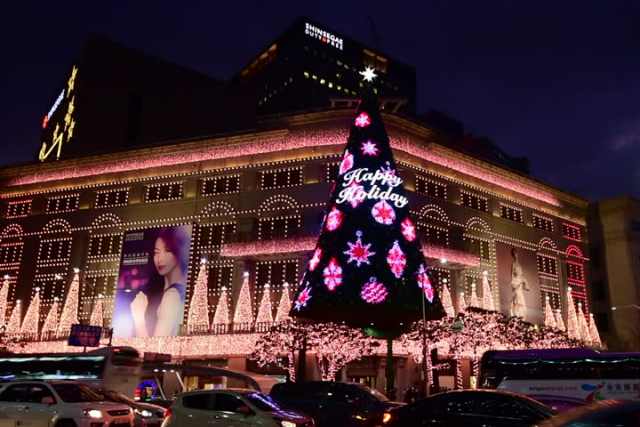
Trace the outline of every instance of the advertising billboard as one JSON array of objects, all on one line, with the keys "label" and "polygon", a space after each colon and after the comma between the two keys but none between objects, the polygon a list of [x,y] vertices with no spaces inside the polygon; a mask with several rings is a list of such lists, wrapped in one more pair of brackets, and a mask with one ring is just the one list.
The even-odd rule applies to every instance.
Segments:
[{"label": "advertising billboard", "polygon": [[189,261],[192,225],[187,225],[129,231],[125,233],[116,291],[112,325],[114,337],[174,336],[178,334],[182,322],[183,316]]},{"label": "advertising billboard", "polygon": [[540,289],[537,270],[536,253],[522,248],[517,248],[502,242],[496,242],[496,249],[498,280],[498,286],[500,294],[500,308],[503,313],[521,317],[525,320],[532,323],[542,323],[543,319]]}]

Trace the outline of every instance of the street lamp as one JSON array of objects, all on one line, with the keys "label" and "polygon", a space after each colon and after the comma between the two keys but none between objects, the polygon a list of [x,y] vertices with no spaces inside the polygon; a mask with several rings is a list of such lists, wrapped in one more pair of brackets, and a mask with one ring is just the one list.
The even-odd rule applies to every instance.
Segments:
[{"label": "street lamp", "polygon": [[612,311],[616,311],[620,309],[626,309],[628,308],[640,310],[640,305],[634,304],[624,304],[626,305],[612,306],[611,309]]}]

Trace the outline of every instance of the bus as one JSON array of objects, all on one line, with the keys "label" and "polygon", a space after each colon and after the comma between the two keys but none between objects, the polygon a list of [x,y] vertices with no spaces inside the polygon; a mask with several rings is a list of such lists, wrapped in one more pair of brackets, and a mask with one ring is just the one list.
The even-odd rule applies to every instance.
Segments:
[{"label": "bus", "polygon": [[625,353],[601,352],[587,348],[545,349],[534,350],[488,351],[481,357],[478,387],[511,391],[527,395],[561,410],[591,402],[595,400],[610,399],[640,400],[640,353]]},{"label": "bus", "polygon": [[138,351],[130,347],[104,347],[99,349],[82,353],[62,353],[20,354],[0,355],[0,381],[25,380],[56,380],[65,379],[82,381],[92,386],[117,391],[132,397],[140,379],[142,362]]}]

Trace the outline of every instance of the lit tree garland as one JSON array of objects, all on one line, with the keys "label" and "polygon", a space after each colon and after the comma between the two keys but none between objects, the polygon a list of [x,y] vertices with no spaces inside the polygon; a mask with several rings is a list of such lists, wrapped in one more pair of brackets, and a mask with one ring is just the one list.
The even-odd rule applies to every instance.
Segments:
[{"label": "lit tree garland", "polygon": [[240,291],[233,318],[234,328],[236,330],[240,330],[247,329],[253,322],[253,313],[249,285],[249,272],[243,272],[243,280]]},{"label": "lit tree garland", "polygon": [[6,319],[6,315],[10,285],[10,276],[5,274],[2,287],[0,290],[0,326],[5,325]]},{"label": "lit tree garland", "polygon": [[28,308],[22,323],[20,330],[21,336],[30,338],[34,339],[38,337],[38,332],[40,312],[40,288],[36,286],[35,291],[35,295],[32,300]]},{"label": "lit tree garland", "polygon": [[255,322],[256,325],[261,324],[266,324],[270,325],[273,321],[272,310],[271,297],[270,286],[268,283],[264,285],[263,290],[262,297],[259,306],[258,311]]},{"label": "lit tree garland", "polygon": [[213,325],[217,333],[226,333],[230,320],[229,313],[228,292],[226,287],[222,287],[217,306],[214,314],[213,321]]},{"label": "lit tree garland", "polygon": [[568,336],[573,339],[580,339],[579,325],[573,298],[572,295],[572,291],[571,287],[568,287],[567,294],[567,322],[566,327]]},{"label": "lit tree garland", "polygon": [[591,339],[591,343],[593,347],[600,348],[602,347],[602,344],[600,336],[597,327],[596,322],[595,324],[593,313],[590,313],[589,318],[590,316],[589,323],[589,331]]},{"label": "lit tree garland", "polygon": [[308,326],[301,323],[290,320],[275,324],[268,332],[260,337],[256,343],[253,351],[249,358],[256,360],[259,366],[278,366],[287,370],[289,376],[289,380],[295,382],[296,378],[295,373],[295,354],[305,347],[305,342],[309,331]]},{"label": "lit tree garland", "polygon": [[21,326],[22,306],[21,300],[17,299],[14,307],[6,328],[6,333],[15,335],[19,334]]},{"label": "lit tree garland", "polygon": [[93,309],[91,314],[89,324],[95,326],[104,327],[104,318],[103,311],[104,313],[103,302],[103,297],[100,293],[94,303]]},{"label": "lit tree garland", "polygon": [[58,327],[59,317],[59,299],[54,296],[54,300],[51,306],[43,324],[41,332],[41,340],[47,340],[53,338],[55,335]]},{"label": "lit tree garland", "polygon": [[547,295],[545,298],[545,305],[544,312],[545,316],[544,319],[544,324],[546,327],[553,328],[557,328],[555,317],[553,313],[553,311],[550,304],[550,297]]},{"label": "lit tree garland", "polygon": [[496,310],[492,291],[491,286],[489,282],[488,275],[488,271],[483,271],[482,276],[482,287],[483,301],[482,308],[488,311],[494,311]]},{"label": "lit tree garland", "polygon": [[290,320],[289,313],[291,309],[291,301],[289,293],[289,285],[285,282],[283,285],[283,287],[276,314],[275,321],[276,323],[279,322]]},{"label": "lit tree garland", "polygon": [[190,301],[187,322],[187,329],[188,333],[200,333],[209,331],[210,327],[208,305],[208,288],[207,284],[208,280],[208,274],[207,261],[203,258],[201,261],[198,273],[194,287],[194,291]]},{"label": "lit tree garland", "polygon": [[80,270],[76,268],[74,270],[74,275],[65,300],[57,331],[57,336],[62,337],[66,336],[70,333],[72,324],[78,324],[78,307],[79,285],[80,280],[79,277]]}]

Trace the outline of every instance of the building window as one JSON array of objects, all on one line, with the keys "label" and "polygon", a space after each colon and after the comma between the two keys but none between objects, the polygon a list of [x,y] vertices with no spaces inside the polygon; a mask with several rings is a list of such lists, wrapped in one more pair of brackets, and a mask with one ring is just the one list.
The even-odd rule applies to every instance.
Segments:
[{"label": "building window", "polygon": [[471,253],[477,256],[481,259],[487,261],[491,259],[490,245],[489,241],[469,236],[464,236],[464,241],[466,246],[466,250]]},{"label": "building window", "polygon": [[47,198],[45,213],[62,213],[71,212],[77,210],[79,206],[79,194],[75,194],[73,195],[57,196]]},{"label": "building window", "polygon": [[582,264],[567,261],[567,274],[568,280],[573,284],[585,285],[584,269]]},{"label": "building window", "polygon": [[294,259],[292,260],[263,261],[256,263],[256,284],[258,288],[262,288],[267,282],[271,287],[272,292],[276,289],[282,286],[285,282],[291,285],[297,283],[298,271],[298,261]]},{"label": "building window", "polygon": [[227,223],[207,224],[199,226],[199,236],[198,245],[199,249],[209,249],[218,248],[222,245],[229,242],[236,229],[236,226],[234,222],[229,222]]},{"label": "building window", "polygon": [[104,208],[113,207],[126,206],[128,202],[128,189],[114,189],[110,190],[100,191],[96,192],[95,208]]},{"label": "building window", "polygon": [[539,273],[543,273],[554,276],[557,276],[557,263],[555,258],[539,254],[537,254],[537,269]]},{"label": "building window", "polygon": [[9,202],[5,216],[7,219],[12,218],[16,218],[25,217],[30,215],[32,207],[32,200],[27,200],[25,201],[15,201]]},{"label": "building window", "polygon": [[296,215],[292,216],[287,216],[271,218],[260,218],[258,225],[258,240],[265,240],[282,239],[290,237],[296,234],[301,229],[301,220],[299,216]]},{"label": "building window", "polygon": [[19,263],[22,257],[23,247],[24,246],[23,242],[10,242],[6,243],[2,243],[0,246],[0,264],[8,264]]},{"label": "building window", "polygon": [[336,182],[339,175],[339,163],[329,163],[325,164],[325,182]]},{"label": "building window", "polygon": [[462,191],[461,196],[462,204],[466,207],[485,212],[488,212],[488,199],[480,196]]},{"label": "building window", "polygon": [[424,242],[430,244],[438,246],[449,247],[449,232],[447,228],[431,224],[418,221],[417,226],[418,231],[422,234],[422,238]]},{"label": "building window", "polygon": [[431,197],[445,200],[447,196],[447,188],[445,184],[431,180],[431,179],[421,176],[416,176],[415,185],[416,193],[423,194]]},{"label": "building window", "polygon": [[97,235],[91,237],[89,243],[88,256],[91,257],[107,256],[112,255],[119,255],[121,251],[122,241],[122,236],[119,234],[112,234],[110,235]]},{"label": "building window", "polygon": [[156,202],[181,199],[183,196],[183,182],[175,182],[173,183],[167,183],[148,185],[145,189],[145,202]]},{"label": "building window", "polygon": [[303,172],[302,167],[296,167],[294,168],[290,168],[266,171],[262,171],[260,174],[260,190],[283,188],[303,185]]},{"label": "building window", "polygon": [[501,216],[502,218],[521,223],[523,222],[522,210],[509,206],[502,204],[501,207]]},{"label": "building window", "polygon": [[240,190],[240,175],[229,175],[227,176],[218,176],[204,179],[202,183],[201,192],[203,196],[238,193]]},{"label": "building window", "polygon": [[80,318],[89,321],[95,303],[101,294],[103,300],[103,317],[105,325],[109,325],[112,319],[113,301],[114,293],[117,283],[118,271],[106,270],[100,270],[96,271],[91,271],[87,273],[85,280],[81,282],[80,309],[81,313]]},{"label": "building window", "polygon": [[48,240],[43,240],[40,245],[38,253],[38,262],[49,261],[49,262],[64,261],[69,259],[71,251],[71,245],[72,241],[69,237],[64,239]]},{"label": "building window", "polygon": [[581,233],[580,228],[579,226],[571,225],[572,224],[563,223],[562,226],[562,232],[564,237],[571,240],[577,241],[581,241]]},{"label": "building window", "polygon": [[538,215],[534,214],[533,213],[532,219],[533,217],[533,226],[538,229],[550,232],[554,232],[553,222],[551,219],[542,217]]}]

